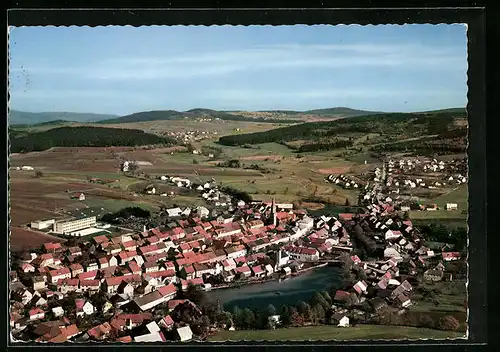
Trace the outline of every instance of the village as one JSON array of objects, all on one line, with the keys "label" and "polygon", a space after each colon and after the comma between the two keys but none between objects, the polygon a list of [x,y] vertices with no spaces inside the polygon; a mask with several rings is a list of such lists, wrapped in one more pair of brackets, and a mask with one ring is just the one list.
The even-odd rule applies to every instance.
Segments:
[{"label": "village", "polygon": [[[45,243],[40,249],[24,252],[10,264],[10,318],[11,334],[15,340],[30,340],[50,342],[85,341],[153,342],[203,340],[205,333],[193,328],[181,310],[189,308],[201,312],[205,309],[187,298],[195,287],[206,292],[236,285],[255,284],[269,280],[281,280],[324,265],[341,265],[355,277],[348,286],[336,291],[330,309],[339,327],[348,327],[358,314],[376,316],[389,308],[403,313],[412,307],[415,288],[425,282],[448,282],[454,279],[448,265],[464,259],[464,253],[447,244],[437,250],[429,248],[423,235],[410,219],[404,219],[405,199],[388,195],[394,188],[403,191],[406,178],[401,170],[414,167],[410,162],[390,162],[371,175],[366,183],[351,181],[350,186],[360,189],[365,211],[356,213],[341,213],[336,216],[311,216],[304,210],[295,209],[293,204],[276,202],[274,198],[268,202],[246,202],[223,193],[211,182],[198,185],[184,178],[162,176],[161,180],[182,187],[194,187],[206,201],[211,201],[219,212],[202,207],[167,209],[165,226],[126,231],[114,235],[98,232],[108,226],[92,216],[63,220],[48,219],[31,223],[32,228],[75,237],[75,241],[60,243]],[[449,181],[466,182],[463,171],[451,166],[431,162],[414,168],[433,173],[450,169],[444,177]],[[208,321],[206,329],[236,329],[230,320],[223,324]],[[349,183],[349,177],[330,175],[327,181]],[[416,179],[408,188],[423,187]],[[279,325],[279,316],[274,316],[272,326]],[[157,191],[152,187],[145,190],[153,195]],[[448,207],[456,211],[456,204]]]}]

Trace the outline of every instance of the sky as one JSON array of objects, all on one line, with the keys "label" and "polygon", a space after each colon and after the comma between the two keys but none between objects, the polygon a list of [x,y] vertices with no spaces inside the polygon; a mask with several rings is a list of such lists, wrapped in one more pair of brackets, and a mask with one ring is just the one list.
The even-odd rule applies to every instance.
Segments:
[{"label": "sky", "polygon": [[309,26],[161,26],[139,27],[124,26],[94,27],[9,27],[9,76],[10,108],[29,112],[62,111],[126,115],[134,112],[156,110],[187,110],[195,108],[206,108],[220,110],[307,110],[342,106],[363,110],[397,112],[422,111],[454,107],[465,107],[467,100],[467,30],[465,25],[417,25],[340,26],[321,25]]}]

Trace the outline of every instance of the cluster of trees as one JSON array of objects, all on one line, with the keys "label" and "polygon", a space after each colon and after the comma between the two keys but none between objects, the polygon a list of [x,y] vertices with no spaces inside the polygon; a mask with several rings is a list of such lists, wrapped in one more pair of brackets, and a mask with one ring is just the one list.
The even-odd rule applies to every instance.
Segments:
[{"label": "cluster of trees", "polygon": [[127,207],[122,209],[117,212],[103,215],[101,219],[103,222],[112,223],[117,223],[117,219],[134,217],[139,218],[149,218],[151,214],[150,211],[143,209],[139,207]]},{"label": "cluster of trees", "polygon": [[231,159],[233,160],[228,160],[217,164],[218,167],[231,168],[241,168],[241,164],[240,160],[236,159]]},{"label": "cluster of trees", "polygon": [[36,151],[42,151],[54,147],[99,147],[122,146],[157,145],[171,146],[176,144],[173,139],[150,134],[140,130],[107,128],[82,126],[76,127],[64,127],[56,128],[41,132],[30,133],[23,135],[11,134],[11,152],[18,153]]},{"label": "cluster of trees", "polygon": [[201,149],[202,154],[205,155],[213,154],[214,156],[214,158],[219,158],[223,153],[223,152],[222,148],[218,147],[210,146],[202,146]]},{"label": "cluster of trees", "polygon": [[453,244],[456,251],[461,251],[465,250],[467,246],[468,232],[466,228],[462,226],[450,228],[443,224],[437,223],[433,223],[429,224],[421,225],[421,232],[427,240],[435,242],[441,242]]},{"label": "cluster of trees", "polygon": [[436,137],[435,139],[424,141],[420,140],[416,141],[378,145],[371,148],[371,151],[378,152],[412,152],[427,156],[431,156],[435,154],[448,153],[464,153],[466,150],[465,140],[461,141],[449,140],[443,140]]},{"label": "cluster of trees", "polygon": [[244,191],[235,188],[230,186],[225,186],[221,188],[221,191],[237,199],[242,200],[247,203],[252,202],[253,200],[250,194]]},{"label": "cluster of trees", "polygon": [[353,141],[351,140],[336,140],[336,141],[328,143],[324,143],[306,144],[301,146],[298,150],[298,152],[302,152],[302,153],[306,152],[325,151],[341,148],[344,148],[349,147],[353,145]]}]

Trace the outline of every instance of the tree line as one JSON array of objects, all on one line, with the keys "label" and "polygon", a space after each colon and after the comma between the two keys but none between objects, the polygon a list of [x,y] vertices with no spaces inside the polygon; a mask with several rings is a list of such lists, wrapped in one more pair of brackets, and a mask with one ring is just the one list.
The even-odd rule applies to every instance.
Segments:
[{"label": "tree line", "polygon": [[167,137],[162,137],[139,130],[133,129],[127,129],[107,128],[84,126],[76,127],[64,127],[56,128],[41,132],[29,133],[24,135],[20,135],[13,133],[10,134],[11,140],[11,152],[18,153],[36,151],[42,151],[54,147],[100,147],[123,146],[156,145],[172,146],[176,144],[175,140]]},{"label": "tree line", "polygon": [[349,147],[353,145],[353,141],[351,140],[336,140],[336,141],[329,143],[320,143],[306,144],[299,147],[298,152],[300,153],[309,152],[322,151],[326,151],[340,148],[344,148]]}]

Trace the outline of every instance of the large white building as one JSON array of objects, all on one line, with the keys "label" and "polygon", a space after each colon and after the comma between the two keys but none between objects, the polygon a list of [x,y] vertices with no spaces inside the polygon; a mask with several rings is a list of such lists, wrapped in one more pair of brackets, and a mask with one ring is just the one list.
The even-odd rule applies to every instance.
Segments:
[{"label": "large white building", "polygon": [[49,228],[54,226],[55,222],[55,220],[53,219],[49,219],[45,220],[40,220],[31,222],[31,228],[40,230]]},{"label": "large white building", "polygon": [[95,215],[90,217],[85,217],[69,220],[59,221],[55,222],[54,227],[54,232],[61,234],[67,233],[89,228],[95,226],[97,222]]}]

